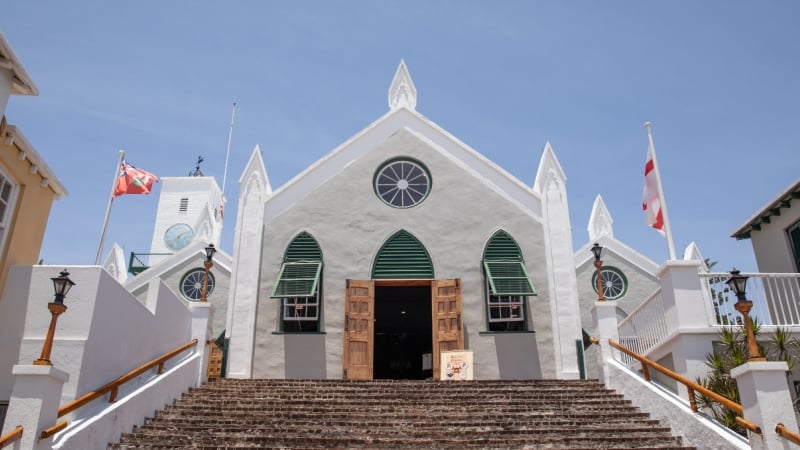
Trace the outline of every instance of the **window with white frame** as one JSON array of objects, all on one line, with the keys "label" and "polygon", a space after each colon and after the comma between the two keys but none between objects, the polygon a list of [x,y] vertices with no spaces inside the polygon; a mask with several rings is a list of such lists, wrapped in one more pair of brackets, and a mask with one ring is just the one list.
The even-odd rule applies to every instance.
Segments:
[{"label": "window with white frame", "polygon": [[0,168],[0,254],[2,254],[4,248],[7,235],[13,215],[13,209],[17,191],[16,185],[4,171]]},{"label": "window with white frame", "polygon": [[525,319],[525,307],[524,296],[514,295],[490,295],[488,300],[489,318],[489,331],[524,331]]},{"label": "window with white frame", "polygon": [[537,295],[526,269],[519,246],[513,238],[503,230],[499,230],[491,237],[484,251],[483,267],[486,283],[487,327],[488,331],[498,332],[509,331],[528,331],[527,324],[526,302],[527,297]]},{"label": "window with white frame", "polygon": [[322,255],[318,244],[314,238],[306,232],[301,232],[292,241],[287,248],[274,289],[270,297],[280,299],[280,331],[289,333],[302,332],[320,332],[320,310],[322,266]]}]

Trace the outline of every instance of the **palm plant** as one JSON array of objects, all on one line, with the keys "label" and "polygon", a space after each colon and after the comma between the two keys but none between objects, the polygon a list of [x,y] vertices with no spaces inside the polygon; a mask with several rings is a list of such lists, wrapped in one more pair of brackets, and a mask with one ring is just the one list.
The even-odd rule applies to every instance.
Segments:
[{"label": "palm plant", "polygon": [[[706,355],[706,364],[710,369],[707,377],[697,377],[697,383],[706,388],[735,402],[740,404],[740,398],[737,383],[730,374],[731,369],[747,362],[748,356],[746,337],[742,326],[723,326],[718,333],[718,341],[713,352]],[[761,343],[757,341],[760,352],[770,361],[785,361],[789,366],[791,378],[791,369],[796,366],[798,354],[800,354],[800,340],[793,337],[788,329],[782,328],[777,328],[774,336],[768,341],[768,349]],[[716,420],[741,435],[746,436],[746,429],[735,422],[738,414],[701,394],[695,393],[695,397],[698,407],[710,415]],[[753,320],[752,329],[756,337],[761,330],[761,324]]]}]

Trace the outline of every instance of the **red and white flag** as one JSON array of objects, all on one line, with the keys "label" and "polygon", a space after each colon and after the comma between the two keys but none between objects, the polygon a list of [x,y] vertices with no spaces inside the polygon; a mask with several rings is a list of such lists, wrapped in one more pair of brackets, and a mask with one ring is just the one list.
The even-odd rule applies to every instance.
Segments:
[{"label": "red and white flag", "polygon": [[158,178],[153,174],[141,169],[135,167],[123,160],[119,172],[113,194],[113,197],[116,197],[127,194],[149,194],[153,183],[158,181]]},{"label": "red and white flag", "polygon": [[662,209],[662,200],[659,194],[659,187],[658,173],[655,166],[653,147],[649,145],[647,159],[644,172],[645,178],[642,207],[645,212],[647,225],[656,229],[663,236],[665,235],[664,224],[664,219]]}]

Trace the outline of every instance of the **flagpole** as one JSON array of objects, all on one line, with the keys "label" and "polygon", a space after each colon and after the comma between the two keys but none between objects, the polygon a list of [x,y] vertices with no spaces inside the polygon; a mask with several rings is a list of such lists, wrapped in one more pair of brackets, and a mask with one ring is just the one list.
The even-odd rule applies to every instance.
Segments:
[{"label": "flagpole", "polygon": [[225,194],[226,181],[231,144],[232,138],[232,134],[234,126],[234,121],[236,109],[237,104],[234,101],[232,108],[232,114],[230,123],[225,162],[223,178],[222,189],[223,199]]},{"label": "flagpole", "polygon": [[98,247],[96,256],[95,265],[99,265],[103,248],[107,228],[113,202],[115,189],[118,181],[119,173],[125,154],[124,150],[119,150],[119,160],[115,168],[114,177],[108,202]]},{"label": "flagpole", "polygon": [[656,157],[656,153],[651,129],[652,125],[648,120],[644,125],[647,130],[649,144],[652,151],[653,168],[656,176],[657,188],[661,206],[661,211],[664,223],[664,231],[667,242],[670,260],[675,260],[677,259],[668,212],[662,185],[659,167]]}]

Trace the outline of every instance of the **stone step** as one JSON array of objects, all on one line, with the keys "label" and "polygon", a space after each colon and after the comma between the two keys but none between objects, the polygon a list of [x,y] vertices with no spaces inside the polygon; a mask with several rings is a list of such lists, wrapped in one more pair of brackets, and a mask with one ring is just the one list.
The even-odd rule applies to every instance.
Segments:
[{"label": "stone step", "polygon": [[474,435],[455,435],[433,436],[414,438],[410,437],[376,436],[355,436],[351,435],[331,436],[316,434],[271,435],[229,434],[193,436],[165,436],[160,439],[156,437],[133,435],[126,435],[120,444],[111,448],[134,448],[138,445],[148,445],[160,448],[196,448],[205,446],[211,448],[229,448],[233,446],[267,448],[373,448],[413,449],[432,448],[531,448],[555,448],[564,449],[587,448],[595,449],[642,448],[681,448],[680,439],[666,435],[646,436],[575,436],[571,435],[549,436],[533,436],[502,434],[496,436]]},{"label": "stone step", "polygon": [[449,449],[536,449],[540,448],[563,449],[617,448],[632,449],[682,449],[681,440],[615,392],[606,389],[595,381],[559,380],[529,381],[481,381],[471,382],[306,380],[218,380],[191,391],[109,447],[119,449],[152,448],[227,448],[340,449],[344,448]]}]

